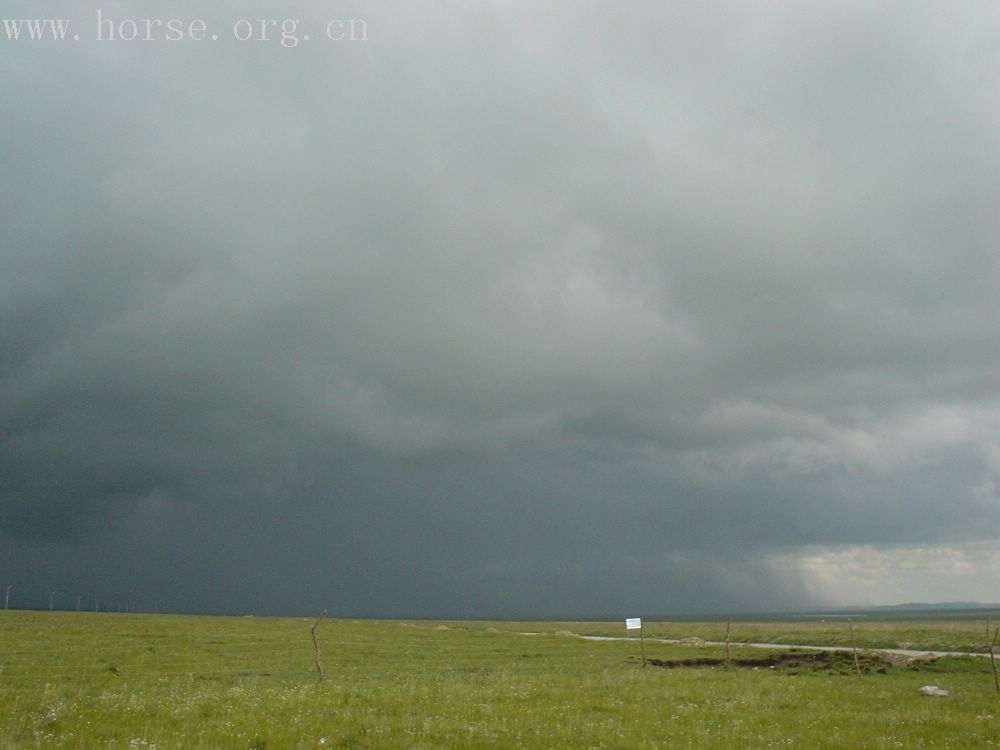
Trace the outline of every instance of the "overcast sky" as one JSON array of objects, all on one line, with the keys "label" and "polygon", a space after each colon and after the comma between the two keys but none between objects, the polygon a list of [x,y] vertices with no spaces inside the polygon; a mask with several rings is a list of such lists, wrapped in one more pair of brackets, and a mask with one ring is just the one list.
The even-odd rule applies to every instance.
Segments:
[{"label": "overcast sky", "polygon": [[[382,2],[45,4],[45,14],[73,20],[65,41],[0,40],[0,584],[13,586],[11,605],[75,605],[75,595],[160,610],[396,616],[614,616],[811,608],[847,604],[1000,598],[1000,8],[991,2],[441,2]],[[128,19],[202,19],[219,40],[98,40],[97,12],[128,37]],[[353,19],[358,39],[328,39],[328,22]],[[39,3],[4,3],[7,18],[34,18]],[[278,20],[261,42],[258,17]]]}]

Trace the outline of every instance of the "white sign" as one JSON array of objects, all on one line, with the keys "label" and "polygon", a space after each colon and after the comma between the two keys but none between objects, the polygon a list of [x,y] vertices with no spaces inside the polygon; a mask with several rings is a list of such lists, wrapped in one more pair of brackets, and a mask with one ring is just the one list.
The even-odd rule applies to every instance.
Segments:
[{"label": "white sign", "polygon": [[629,630],[641,629],[642,625],[641,618],[626,618],[625,623],[626,629]]}]

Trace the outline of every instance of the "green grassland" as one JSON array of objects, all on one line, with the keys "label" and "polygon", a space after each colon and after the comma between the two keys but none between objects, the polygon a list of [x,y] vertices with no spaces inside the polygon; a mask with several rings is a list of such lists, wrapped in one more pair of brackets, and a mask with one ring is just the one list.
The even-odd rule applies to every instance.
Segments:
[{"label": "green grassland", "polygon": [[[819,666],[679,668],[642,667],[638,641],[590,641],[576,635],[625,635],[621,623],[410,622],[325,620],[316,628],[326,679],[317,680],[309,620],[294,618],[236,618],[84,613],[0,612],[0,750],[35,748],[163,750],[170,748],[610,748],[984,748],[1000,746],[1000,700],[987,657],[957,657],[892,666],[866,655],[860,680],[848,653]],[[860,646],[958,650],[983,648],[987,626],[982,619],[936,619],[854,620]],[[846,621],[734,622],[733,640],[849,645]],[[648,623],[645,655],[663,661],[725,656],[725,648],[658,643],[654,638],[724,639],[726,623]],[[931,683],[951,691],[948,698],[923,697],[916,688]],[[733,660],[760,659],[766,650],[734,648]]]}]

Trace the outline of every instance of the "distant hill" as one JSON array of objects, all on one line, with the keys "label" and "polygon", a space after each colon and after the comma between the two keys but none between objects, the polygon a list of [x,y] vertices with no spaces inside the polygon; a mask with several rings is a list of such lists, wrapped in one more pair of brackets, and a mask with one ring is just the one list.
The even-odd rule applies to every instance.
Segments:
[{"label": "distant hill", "polygon": [[964,602],[938,602],[934,603],[912,602],[894,605],[878,605],[847,607],[840,608],[840,611],[880,611],[903,612],[970,610],[1000,610],[1000,603]]}]

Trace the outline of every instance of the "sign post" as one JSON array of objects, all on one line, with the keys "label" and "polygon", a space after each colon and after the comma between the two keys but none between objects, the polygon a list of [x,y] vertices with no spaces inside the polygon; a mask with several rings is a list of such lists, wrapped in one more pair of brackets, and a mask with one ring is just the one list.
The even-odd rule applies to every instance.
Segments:
[{"label": "sign post", "polygon": [[642,619],[641,617],[637,617],[633,618],[626,618],[625,622],[626,630],[629,631],[639,629],[640,637],[640,645],[643,663],[644,668],[646,665],[646,659],[644,649],[644,641]]}]

